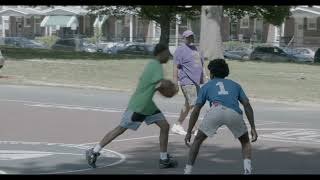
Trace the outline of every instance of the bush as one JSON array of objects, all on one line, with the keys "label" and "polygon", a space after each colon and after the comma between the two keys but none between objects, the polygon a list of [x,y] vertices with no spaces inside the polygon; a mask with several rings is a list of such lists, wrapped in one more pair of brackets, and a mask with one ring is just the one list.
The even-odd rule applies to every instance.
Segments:
[{"label": "bush", "polygon": [[115,55],[110,55],[102,53],[91,53],[85,52],[63,51],[55,50],[41,49],[37,49],[19,48],[4,46],[0,46],[1,50],[2,53],[5,58],[18,59],[24,60],[25,59],[66,59],[71,60],[80,59],[101,60],[105,60],[109,59],[113,60],[118,59],[143,59],[147,58],[148,59],[153,58],[153,56],[137,55],[127,55],[123,54]]},{"label": "bush", "polygon": [[53,46],[59,38],[58,36],[44,36],[40,37],[37,37],[34,39],[42,43],[51,48],[52,44]]}]

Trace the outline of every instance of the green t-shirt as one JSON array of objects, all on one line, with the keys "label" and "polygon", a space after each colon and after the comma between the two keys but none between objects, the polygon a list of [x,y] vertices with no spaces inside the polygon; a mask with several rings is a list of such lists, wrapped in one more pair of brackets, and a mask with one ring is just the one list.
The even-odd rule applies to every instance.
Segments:
[{"label": "green t-shirt", "polygon": [[146,115],[151,115],[158,109],[153,100],[152,101],[155,92],[155,88],[159,81],[163,79],[163,69],[162,65],[158,60],[152,59],[147,65],[144,70],[144,71],[140,77],[138,85],[136,89],[129,102],[128,109],[128,110]]}]

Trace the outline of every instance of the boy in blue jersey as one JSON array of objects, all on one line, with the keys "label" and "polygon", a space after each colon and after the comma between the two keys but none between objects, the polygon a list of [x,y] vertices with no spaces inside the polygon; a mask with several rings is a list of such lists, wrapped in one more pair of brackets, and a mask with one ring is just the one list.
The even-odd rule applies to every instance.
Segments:
[{"label": "boy in blue jersey", "polygon": [[[251,174],[252,169],[251,164],[251,146],[247,128],[243,119],[242,112],[239,106],[239,100],[244,107],[245,112],[251,127],[252,142],[256,141],[258,136],[255,127],[253,110],[245,93],[239,84],[229,79],[223,79],[229,75],[229,68],[224,59],[215,59],[209,63],[208,68],[210,70],[211,80],[201,88],[195,107],[190,117],[189,125],[185,141],[186,145],[190,148],[187,164],[185,170],[185,174],[191,174],[193,166],[201,145],[207,137],[212,137],[221,125],[226,125],[233,134],[235,138],[239,139],[242,146],[242,153],[244,160],[244,174]],[[209,101],[210,107],[199,127],[199,130],[192,145],[190,146],[191,132],[199,116],[201,109],[206,102]]]}]

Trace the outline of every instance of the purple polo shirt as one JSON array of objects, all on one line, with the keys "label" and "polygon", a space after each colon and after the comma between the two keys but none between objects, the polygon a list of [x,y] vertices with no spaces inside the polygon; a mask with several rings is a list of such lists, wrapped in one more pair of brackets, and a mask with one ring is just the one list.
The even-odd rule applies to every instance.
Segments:
[{"label": "purple polo shirt", "polygon": [[185,44],[176,49],[174,56],[174,64],[179,65],[178,78],[179,81],[181,86],[187,85],[191,85],[195,84],[190,80],[190,78],[196,83],[199,85],[201,79],[203,75],[203,69],[204,59],[199,52],[196,47],[191,47],[191,48]]}]

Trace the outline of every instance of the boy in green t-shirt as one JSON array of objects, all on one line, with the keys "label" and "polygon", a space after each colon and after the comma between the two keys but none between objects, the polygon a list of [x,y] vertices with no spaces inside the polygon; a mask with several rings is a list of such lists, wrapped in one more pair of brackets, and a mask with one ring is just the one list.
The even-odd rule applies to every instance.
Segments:
[{"label": "boy in green t-shirt", "polygon": [[157,44],[154,50],[155,59],[152,59],[149,63],[145,68],[140,78],[136,89],[129,102],[127,110],[123,113],[121,124],[111,131],[96,145],[92,148],[86,151],[86,159],[88,160],[88,164],[94,168],[96,167],[95,163],[97,158],[100,154],[101,149],[107,145],[113,140],[117,137],[122,134],[128,129],[137,130],[143,121],[149,125],[154,123],[160,127],[160,168],[171,168],[177,166],[177,161],[173,159],[167,152],[167,148],[169,132],[169,125],[162,112],[158,108],[155,104],[152,99],[159,86],[164,78],[163,75],[163,69],[162,64],[167,63],[169,59],[170,53],[168,47],[162,44]]}]

